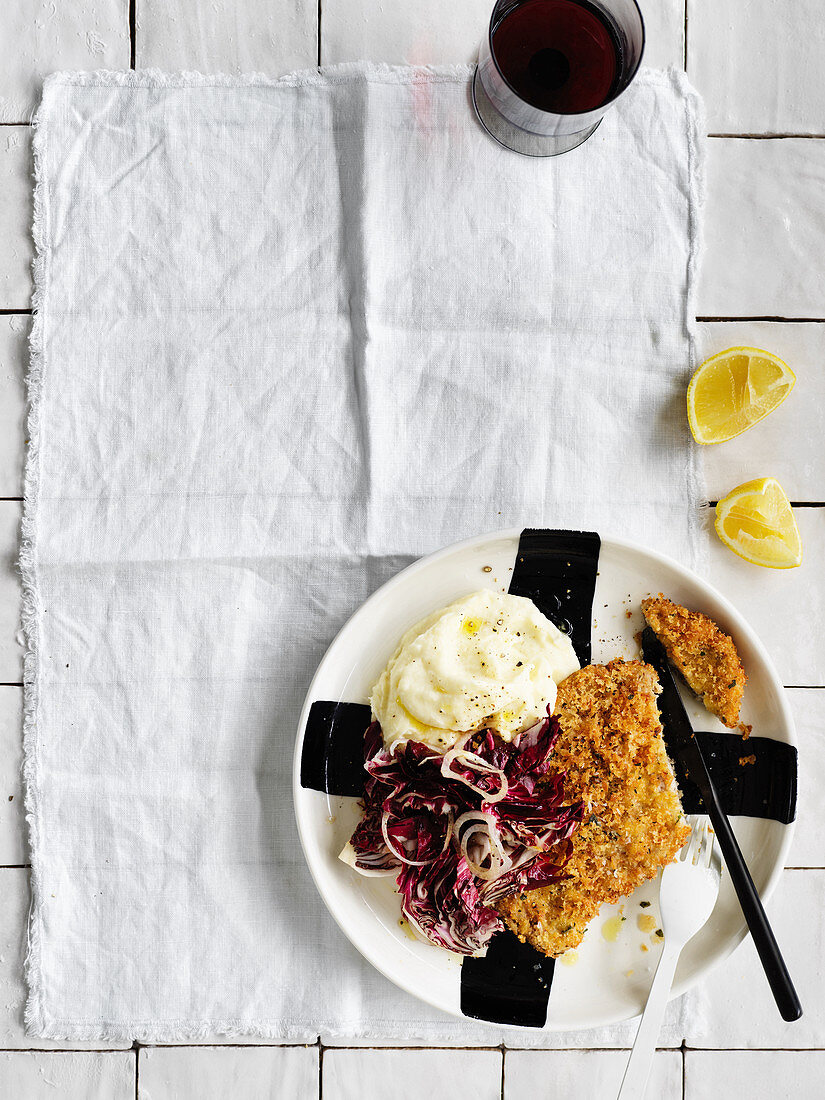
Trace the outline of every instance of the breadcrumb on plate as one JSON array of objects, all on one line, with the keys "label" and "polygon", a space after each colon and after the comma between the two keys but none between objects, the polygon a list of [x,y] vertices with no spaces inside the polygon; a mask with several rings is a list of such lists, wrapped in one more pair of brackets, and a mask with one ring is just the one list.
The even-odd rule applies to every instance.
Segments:
[{"label": "breadcrumb on plate", "polygon": [[710,618],[699,612],[692,612],[660,594],[656,597],[643,600],[641,606],[647,623],[663,643],[669,659],[679,671],[691,689],[702,698],[705,706],[729,728],[735,728],[739,721],[739,713],[747,677],[734,642]]},{"label": "breadcrumb on plate", "polygon": [[612,903],[629,894],[674,858],[689,834],[672,768],[666,752],[656,701],[660,686],[655,670],[643,662],[615,660],[607,665],[588,665],[559,684],[555,711],[561,731],[553,753],[558,771],[565,773],[565,796],[571,801],[584,801],[584,821],[570,840],[570,854],[562,881],[503,900],[498,907],[507,925],[524,941],[553,957],[581,944],[586,928],[604,902]]}]

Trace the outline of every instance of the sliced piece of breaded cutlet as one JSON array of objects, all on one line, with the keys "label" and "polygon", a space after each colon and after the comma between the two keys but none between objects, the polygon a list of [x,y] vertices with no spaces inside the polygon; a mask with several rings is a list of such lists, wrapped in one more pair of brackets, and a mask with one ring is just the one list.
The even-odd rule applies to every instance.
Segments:
[{"label": "sliced piece of breaded cutlet", "polygon": [[641,662],[616,660],[607,665],[588,665],[559,684],[555,711],[561,731],[554,750],[554,767],[564,774],[565,800],[584,802],[583,824],[572,836],[570,856],[564,870],[566,877],[555,884],[502,900],[498,907],[506,923],[521,939],[552,957],[580,944],[587,926],[604,902],[615,902],[652,877],[675,856],[689,834],[670,762],[665,747],[655,698],[661,689],[654,668]]},{"label": "sliced piece of breaded cutlet", "polygon": [[718,716],[725,725],[732,729],[739,721],[739,713],[747,677],[734,642],[709,618],[700,612],[692,612],[660,594],[656,597],[643,600],[641,605],[646,621],[663,644],[669,659],[679,671],[693,692],[701,697],[706,708]]}]

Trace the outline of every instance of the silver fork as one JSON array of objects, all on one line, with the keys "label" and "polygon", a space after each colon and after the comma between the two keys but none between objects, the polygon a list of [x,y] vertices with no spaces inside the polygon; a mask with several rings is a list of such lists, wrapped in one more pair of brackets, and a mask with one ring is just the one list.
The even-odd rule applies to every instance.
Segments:
[{"label": "silver fork", "polygon": [[692,833],[678,859],[664,868],[661,878],[659,903],[664,942],[663,949],[617,1100],[642,1100],[679,956],[686,943],[697,933],[710,917],[718,895],[720,882],[720,869],[717,861],[713,860],[713,836],[706,818],[693,817],[691,821]]}]

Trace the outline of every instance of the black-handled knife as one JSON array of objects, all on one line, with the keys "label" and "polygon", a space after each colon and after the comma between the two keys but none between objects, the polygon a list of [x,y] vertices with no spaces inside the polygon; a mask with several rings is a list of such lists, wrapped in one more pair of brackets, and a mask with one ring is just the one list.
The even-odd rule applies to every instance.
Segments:
[{"label": "black-handled knife", "polygon": [[662,688],[658,701],[668,751],[673,758],[677,756],[698,788],[714,829],[744,915],[778,1007],[784,1020],[791,1021],[801,1018],[802,1008],[756,889],[728,819],[721,807],[713,784],[669,665],[665,649],[651,628],[647,627],[643,632],[642,645],[645,660],[656,669]]}]

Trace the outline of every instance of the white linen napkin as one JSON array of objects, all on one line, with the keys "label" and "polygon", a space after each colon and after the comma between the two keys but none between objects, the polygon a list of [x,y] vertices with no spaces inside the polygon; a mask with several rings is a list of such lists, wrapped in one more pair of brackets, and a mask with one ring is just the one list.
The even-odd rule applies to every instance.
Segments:
[{"label": "white linen napkin", "polygon": [[555,160],[531,160],[503,151],[478,127],[468,103],[469,69],[403,69],[358,65],[270,80],[131,73],[58,74],[48,80],[36,126],[36,317],[32,337],[30,442],[22,552],[27,641],[25,763],[34,896],[30,930],[28,1026],[47,1038],[174,1040],[217,1032],[298,1040],[387,1039],[558,1045],[628,1042],[629,1028],[562,1036],[511,1033],[442,1016],[399,991],[363,961],[329,917],[304,866],[292,817],[290,769],[298,710],[314,668],[339,627],[368,594],[415,556],[471,534],[509,526],[583,527],[628,536],[696,564],[699,481],[682,402],[693,359],[692,320],[702,172],[698,99],[680,74],[645,71],[584,147]]}]

